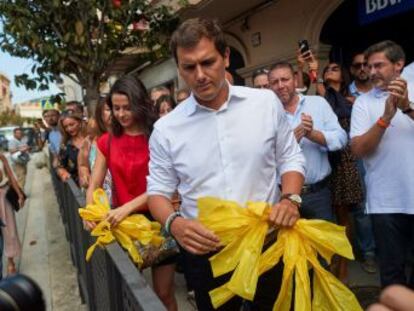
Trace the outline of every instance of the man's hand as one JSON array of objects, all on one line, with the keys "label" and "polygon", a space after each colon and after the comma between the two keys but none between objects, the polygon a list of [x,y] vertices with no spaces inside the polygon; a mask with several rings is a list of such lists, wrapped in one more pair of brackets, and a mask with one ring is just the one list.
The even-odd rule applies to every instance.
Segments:
[{"label": "man's hand", "polygon": [[273,206],[269,216],[269,221],[272,226],[292,227],[300,217],[299,211],[297,206],[287,199],[283,199],[278,203]]},{"label": "man's hand", "polygon": [[304,113],[302,113],[301,118],[302,121],[302,125],[305,131],[305,136],[309,136],[313,129],[313,120],[311,116]]},{"label": "man's hand", "polygon": [[297,141],[299,143],[301,139],[305,136],[306,132],[302,124],[299,124],[294,130],[294,134]]},{"label": "man's hand", "polygon": [[18,197],[18,199],[19,207],[22,208],[24,207],[25,200],[26,200],[24,195],[23,194],[19,194]]},{"label": "man's hand", "polygon": [[170,230],[173,236],[181,246],[189,252],[196,255],[201,255],[216,251],[221,247],[220,242],[217,236],[212,232],[207,229],[200,223],[194,220],[185,219],[181,217],[177,217],[172,223]]},{"label": "man's hand", "polygon": [[407,110],[405,109],[409,108],[409,103],[407,87],[407,83],[404,79],[400,78],[396,78],[395,80],[391,81],[389,85],[388,86],[388,91],[390,95],[389,97],[391,101],[395,102],[396,107],[402,110]]},{"label": "man's hand", "polygon": [[381,294],[379,303],[370,306],[366,311],[412,311],[414,304],[414,292],[409,289],[399,285],[393,285],[386,288]]},{"label": "man's hand", "polygon": [[128,217],[131,212],[132,211],[128,208],[124,206],[120,206],[120,207],[113,209],[110,210],[107,215],[106,220],[110,223],[111,227],[114,227],[127,217]]}]

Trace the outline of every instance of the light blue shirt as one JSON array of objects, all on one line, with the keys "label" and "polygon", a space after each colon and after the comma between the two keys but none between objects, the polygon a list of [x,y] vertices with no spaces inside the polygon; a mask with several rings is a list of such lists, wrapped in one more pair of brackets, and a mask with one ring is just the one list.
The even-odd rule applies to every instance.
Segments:
[{"label": "light blue shirt", "polygon": [[297,127],[301,122],[301,114],[305,113],[311,116],[313,120],[313,128],[321,132],[325,138],[327,146],[322,146],[313,142],[305,137],[299,143],[305,156],[307,165],[306,170],[305,184],[312,184],[321,181],[331,173],[331,169],[328,158],[328,151],[334,151],[339,150],[345,147],[348,141],[346,132],[341,127],[336,116],[328,102],[323,97],[317,96],[307,96],[299,95],[299,102],[296,110],[293,114],[285,112],[289,122],[293,129]]},{"label": "light blue shirt", "polygon": [[276,176],[293,170],[305,174],[305,159],[286,119],[282,104],[270,90],[258,90],[246,87],[230,86],[228,100],[216,111],[198,104],[193,94],[170,113],[158,121],[150,138],[150,159],[147,189],[148,195],[162,195],[170,199],[177,188],[182,198],[181,212],[185,218],[195,218],[198,214],[196,199],[206,196],[212,196],[237,202],[243,206],[249,201],[258,201],[276,203],[279,198],[279,191]]},{"label": "light blue shirt", "polygon": [[364,93],[360,92],[356,86],[355,81],[351,81],[353,82],[349,85],[348,90],[349,88],[349,93],[352,95],[350,96],[357,97],[359,96]]},{"label": "light blue shirt", "polygon": [[58,128],[56,127],[57,128],[52,128],[48,136],[49,145],[50,149],[53,154],[58,154],[60,148],[61,140],[62,139],[61,134]]}]

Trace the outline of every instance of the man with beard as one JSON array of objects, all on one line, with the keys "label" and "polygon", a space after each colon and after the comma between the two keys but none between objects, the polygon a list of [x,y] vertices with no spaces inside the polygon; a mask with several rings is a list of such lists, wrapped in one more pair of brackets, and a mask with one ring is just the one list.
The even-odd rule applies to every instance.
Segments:
[{"label": "man with beard", "polygon": [[354,80],[349,86],[349,90],[350,94],[354,97],[358,97],[358,96],[371,90],[372,87],[367,68],[367,62],[363,53],[358,53],[353,56],[352,61],[350,68],[350,72]]},{"label": "man with beard", "polygon": [[405,54],[401,47],[392,41],[383,41],[369,47],[365,52],[369,75],[374,88],[369,92],[358,97],[353,107],[350,133],[352,150],[355,155],[362,158],[366,169],[367,211],[371,216],[380,269],[381,283],[383,287],[393,284],[398,284],[414,286],[414,272],[407,281],[405,269],[407,254],[413,244],[414,232],[414,166],[412,156],[414,145],[414,95],[407,90],[407,82],[400,77],[405,61]]},{"label": "man with beard", "polygon": [[59,151],[61,140],[61,135],[58,127],[58,123],[59,117],[60,115],[58,110],[52,109],[47,110],[43,111],[43,117],[48,127],[45,133],[43,144],[44,143],[48,140],[50,150],[52,154],[57,155]]},{"label": "man with beard", "polygon": [[[355,231],[357,243],[362,253],[362,260],[361,265],[364,271],[371,273],[375,273],[377,270],[375,260],[375,243],[373,233],[371,218],[370,216],[366,214],[364,206],[357,206],[351,211],[355,221]],[[350,72],[354,80],[349,86],[349,93],[356,98],[362,94],[369,92],[373,88],[369,77],[367,61],[363,52],[358,52],[353,56],[350,68]],[[358,160],[358,169],[363,179],[365,176],[365,170],[362,163],[362,160]],[[364,201],[362,205],[366,205]]]},{"label": "man with beard", "polygon": [[304,96],[296,92],[297,85],[297,81],[291,64],[283,61],[272,66],[269,72],[269,81],[270,87],[279,98],[283,105],[286,116],[294,132],[296,139],[301,147],[305,156],[306,162],[306,167],[305,184],[302,190],[303,200],[300,212],[302,217],[310,219],[321,219],[333,222],[334,218],[332,207],[332,203],[331,192],[329,188],[329,177],[331,173],[331,168],[328,158],[328,151],[334,151],[339,150],[346,146],[347,142],[347,135],[340,125],[336,116],[328,102],[322,96]]}]

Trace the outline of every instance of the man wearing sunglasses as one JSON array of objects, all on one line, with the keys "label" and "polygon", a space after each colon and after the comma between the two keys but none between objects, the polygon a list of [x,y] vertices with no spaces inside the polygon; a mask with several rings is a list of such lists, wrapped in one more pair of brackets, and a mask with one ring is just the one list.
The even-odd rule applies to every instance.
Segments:
[{"label": "man wearing sunglasses", "polygon": [[350,65],[350,72],[354,80],[349,87],[350,94],[354,97],[358,97],[358,96],[371,90],[372,86],[369,77],[367,66],[367,62],[365,57],[363,53],[358,53],[353,56],[351,67]]}]

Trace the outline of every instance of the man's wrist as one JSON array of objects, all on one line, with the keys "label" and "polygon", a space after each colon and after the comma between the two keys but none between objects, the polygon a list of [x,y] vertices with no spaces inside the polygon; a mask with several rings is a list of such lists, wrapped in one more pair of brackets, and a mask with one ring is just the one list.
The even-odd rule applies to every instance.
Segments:
[{"label": "man's wrist", "polygon": [[171,230],[173,225],[177,220],[177,218],[182,218],[181,213],[178,211],[174,211],[176,212],[171,213],[167,218],[164,225],[165,230],[169,235],[173,235],[172,234]]}]

